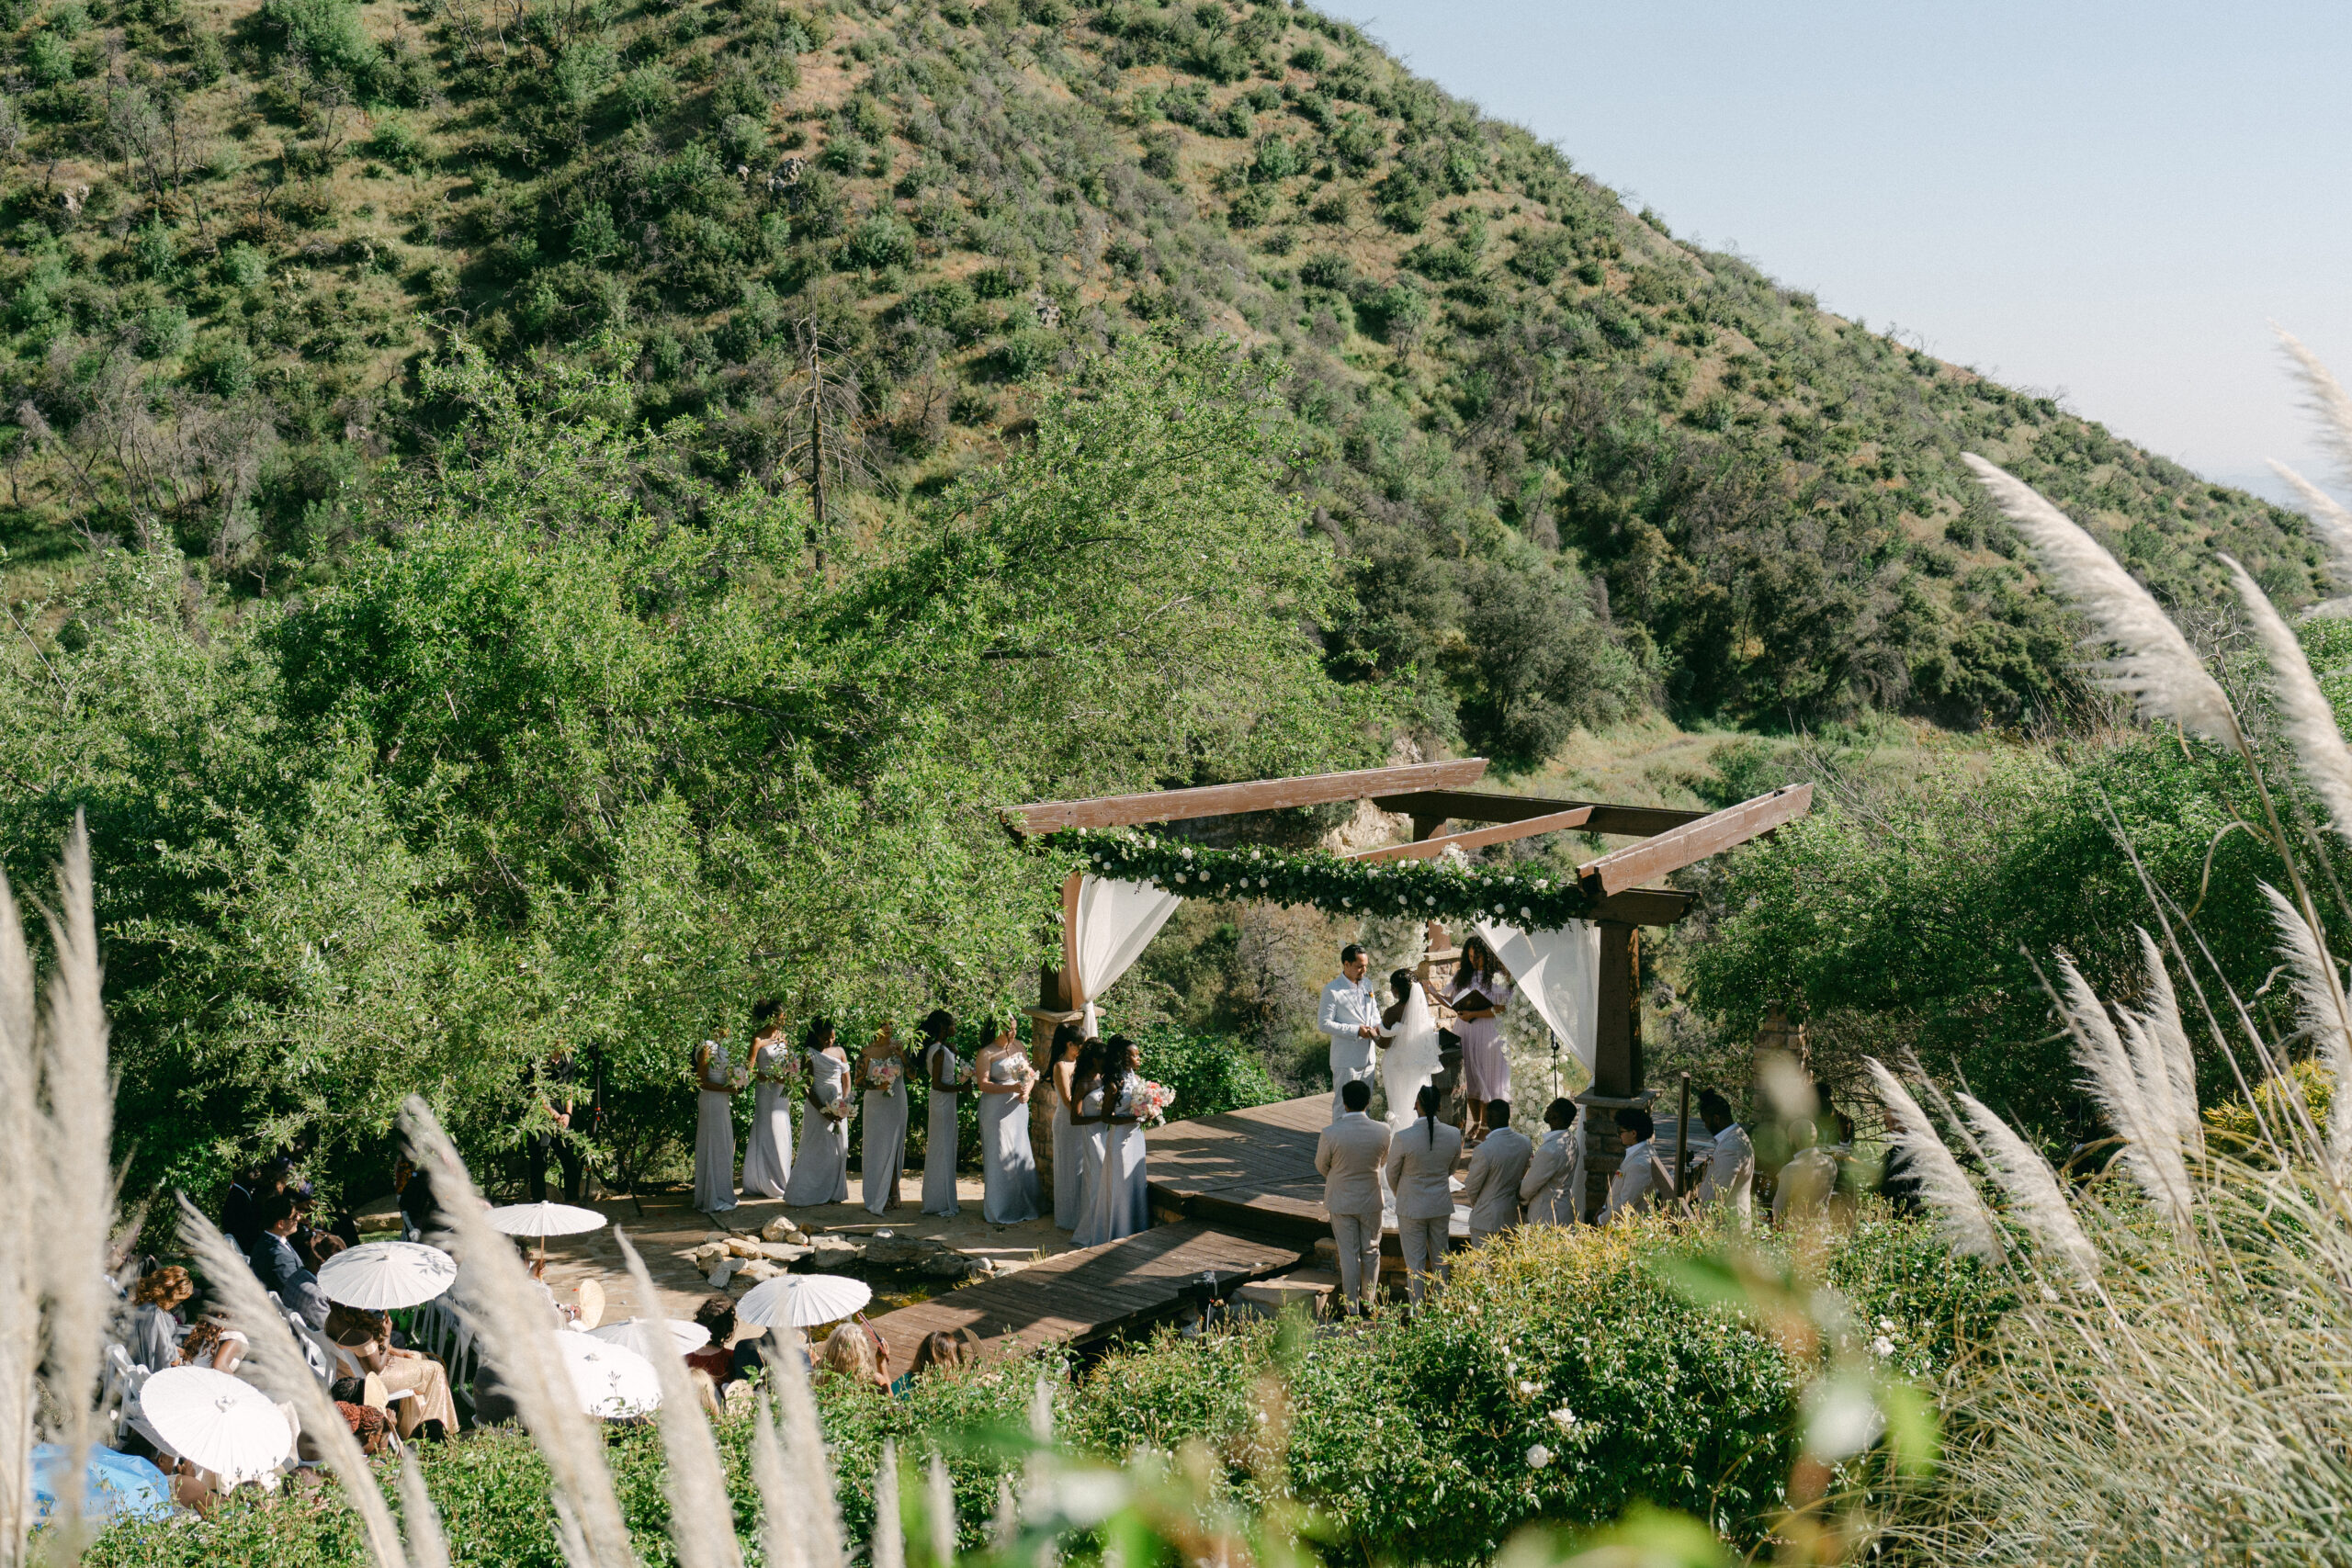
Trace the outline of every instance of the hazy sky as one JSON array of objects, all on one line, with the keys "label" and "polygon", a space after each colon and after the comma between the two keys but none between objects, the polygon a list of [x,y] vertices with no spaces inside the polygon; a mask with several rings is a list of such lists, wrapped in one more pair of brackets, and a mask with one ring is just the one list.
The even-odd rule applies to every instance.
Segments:
[{"label": "hazy sky", "polygon": [[1815,289],[1827,309],[1913,336],[1935,355],[2064,399],[2077,412],[2211,477],[2278,493],[2264,460],[2276,456],[2345,496],[2352,485],[2320,458],[2266,323],[2274,319],[2352,378],[2352,4],[2240,0],[2127,4],[2003,0],[1933,5],[1913,0],[1318,0],[1382,39],[1419,73],[1555,143],[1588,175],[1654,208],[1680,237],[1739,252],[1784,284]]}]

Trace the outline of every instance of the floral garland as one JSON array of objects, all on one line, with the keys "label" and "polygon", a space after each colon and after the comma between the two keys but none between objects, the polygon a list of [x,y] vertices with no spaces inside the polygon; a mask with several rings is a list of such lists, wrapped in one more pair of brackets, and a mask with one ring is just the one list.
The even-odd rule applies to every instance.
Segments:
[{"label": "floral garland", "polygon": [[1295,855],[1261,848],[1220,850],[1111,829],[1069,829],[1045,839],[1046,848],[1082,854],[1093,873],[1110,878],[1152,884],[1181,896],[1256,899],[1365,915],[1440,919],[1458,924],[1487,919],[1531,930],[1551,930],[1587,915],[1588,900],[1578,882],[1555,875],[1519,875],[1438,860],[1380,863],[1344,859],[1321,852]]}]

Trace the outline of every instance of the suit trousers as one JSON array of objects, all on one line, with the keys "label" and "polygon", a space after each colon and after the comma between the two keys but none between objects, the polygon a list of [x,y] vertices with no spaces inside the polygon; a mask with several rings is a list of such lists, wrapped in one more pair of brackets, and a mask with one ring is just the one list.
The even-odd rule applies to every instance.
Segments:
[{"label": "suit trousers", "polygon": [[1408,1273],[1410,1300],[1417,1304],[1423,1299],[1425,1280],[1436,1276],[1445,1258],[1449,1244],[1450,1218],[1398,1219],[1401,1245]]},{"label": "suit trousers", "polygon": [[1381,1213],[1376,1210],[1365,1214],[1332,1213],[1331,1222],[1337,1249],[1344,1299],[1350,1307],[1365,1305],[1377,1292],[1380,1263],[1380,1245],[1383,1228]]}]

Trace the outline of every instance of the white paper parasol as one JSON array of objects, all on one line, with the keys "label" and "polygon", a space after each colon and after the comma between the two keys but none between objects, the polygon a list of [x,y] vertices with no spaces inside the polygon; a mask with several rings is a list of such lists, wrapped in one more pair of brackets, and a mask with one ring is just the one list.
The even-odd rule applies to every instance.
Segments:
[{"label": "white paper parasol", "polygon": [[650,1358],[660,1346],[659,1333],[665,1326],[677,1353],[681,1354],[701,1348],[710,1342],[709,1330],[695,1321],[633,1318],[589,1330],[589,1337],[605,1343],[620,1346]]},{"label": "white paper parasol", "polygon": [[292,1458],[295,1438],[284,1413],[258,1387],[209,1368],[179,1367],[154,1373],[140,1390],[141,1417],[164,1448],[232,1483],[262,1479],[275,1472]]},{"label": "white paper parasol", "polygon": [[414,1306],[435,1299],[447,1291],[457,1276],[456,1264],[447,1253],[431,1246],[396,1241],[365,1243],[334,1255],[317,1271],[320,1287],[331,1301],[367,1310],[387,1310]]},{"label": "white paper parasol", "polygon": [[872,1288],[862,1281],[835,1274],[781,1275],[758,1285],[739,1301],[736,1313],[741,1320],[771,1327],[804,1328],[844,1319],[865,1307],[873,1296]]},{"label": "white paper parasol", "polygon": [[598,1230],[607,1223],[605,1216],[592,1210],[576,1206],[540,1201],[533,1203],[507,1205],[490,1209],[487,1216],[494,1229],[510,1235],[538,1238],[540,1258],[544,1260],[546,1236],[578,1234]]},{"label": "white paper parasol", "polygon": [[608,1419],[639,1415],[658,1408],[661,1403],[658,1376],[652,1363],[635,1350],[581,1333],[561,1333],[555,1335],[583,1409],[591,1415]]}]

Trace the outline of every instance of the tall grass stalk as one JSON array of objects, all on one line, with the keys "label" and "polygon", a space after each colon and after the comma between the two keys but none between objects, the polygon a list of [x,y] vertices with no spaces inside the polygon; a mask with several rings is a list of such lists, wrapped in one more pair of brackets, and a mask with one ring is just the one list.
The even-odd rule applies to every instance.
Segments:
[{"label": "tall grass stalk", "polygon": [[604,1455],[599,1425],[583,1409],[557,1342],[554,1314],[510,1239],[490,1224],[486,1207],[458,1153],[425,1102],[413,1096],[402,1108],[401,1123],[413,1152],[429,1176],[461,1269],[452,1297],[514,1401],[549,1469],[562,1548],[572,1568],[635,1568],[638,1562]]},{"label": "tall grass stalk", "polygon": [[[2021,1300],[1972,1371],[1947,1393],[1948,1449],[1941,1476],[1896,1512],[1891,1533],[1928,1560],[1994,1564],[2352,1563],[2352,1111],[2318,1129],[2290,1076],[2278,1078],[2289,1114],[2264,1118],[2249,1147],[2226,1147],[2201,1135],[2171,968],[2191,979],[2214,968],[2190,924],[2165,919],[2164,943],[2142,934],[2148,977],[2135,1006],[2109,1008],[2067,964],[2053,994],[2086,1083],[2117,1136],[2129,1183],[2103,1177],[2069,1190],[2026,1140],[1973,1097],[1957,1100],[2024,1245],[2008,1252]],[[2298,866],[2304,844],[2281,826],[2278,781],[2267,780],[2236,714],[2165,715],[2239,752],[2261,794],[2263,834],[2286,862],[2293,892],[2266,888],[2299,1013],[2294,1038],[2267,1038],[2226,983],[2198,989],[2211,1042],[2243,1083],[2275,1072],[2303,1037],[2335,1080],[2335,1106],[2352,1105],[2352,1006]],[[2333,818],[2336,784],[2352,782],[2342,739],[2286,624],[2246,573],[2234,574],[2264,653],[2280,733],[2299,774]],[[2186,639],[2109,613],[2120,567],[2086,568],[2078,529],[2052,574],[2070,595],[2093,583],[2099,602],[2085,604],[2126,669],[2169,668]],[[2302,353],[2312,394],[2352,455],[2352,400]],[[2006,510],[2018,511],[2014,488],[1988,481]],[[2026,534],[2050,561],[2049,528]]]},{"label": "tall grass stalk", "polygon": [[615,1235],[639,1299],[662,1329],[649,1337],[662,1399],[657,1415],[665,1452],[665,1490],[670,1505],[670,1533],[680,1568],[741,1568],[742,1559],[735,1538],[731,1505],[719,1450],[679,1348],[662,1318],[661,1297],[639,1254],[623,1233]]},{"label": "tall grass stalk", "polygon": [[[251,1378],[275,1397],[292,1404],[301,1427],[338,1479],[360,1517],[370,1557],[379,1568],[408,1568],[401,1534],[366,1457],[314,1372],[282,1311],[275,1307],[243,1256],[183,1194],[180,1198],[180,1233],[234,1325],[248,1337]],[[419,1527],[411,1521],[413,1538]]]},{"label": "tall grass stalk", "polygon": [[39,1046],[35,1032],[35,978],[17,906],[4,876],[0,876],[0,1568],[23,1568],[31,1522],[30,1451],[35,1438],[41,1339],[41,1289],[36,1229],[46,1177],[42,1121],[38,1103]]}]

